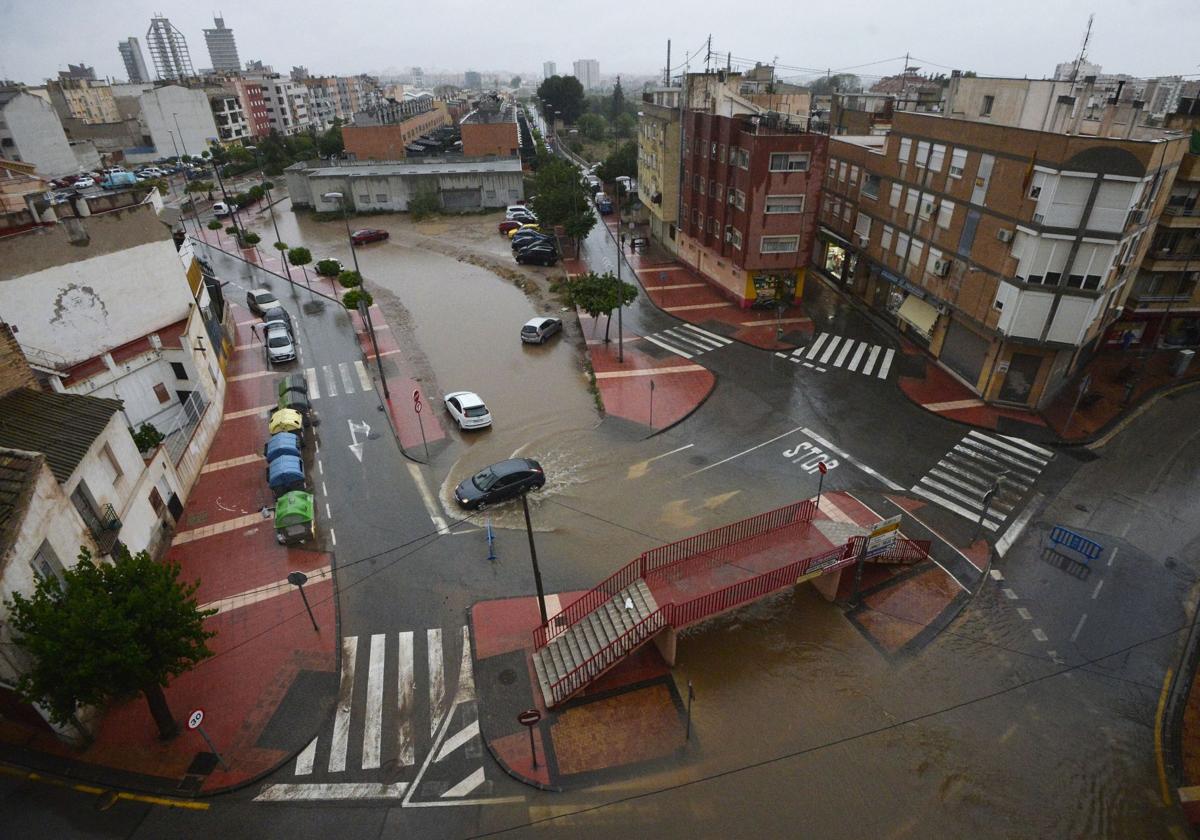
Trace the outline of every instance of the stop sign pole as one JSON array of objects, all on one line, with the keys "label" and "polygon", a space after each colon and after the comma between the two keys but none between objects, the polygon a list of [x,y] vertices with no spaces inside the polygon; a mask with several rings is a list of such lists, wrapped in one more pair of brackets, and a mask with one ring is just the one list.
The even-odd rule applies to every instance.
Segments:
[{"label": "stop sign pole", "polygon": [[529,709],[518,714],[517,719],[519,723],[527,727],[529,733],[532,758],[532,765],[534,769],[538,769],[538,763],[535,744],[533,728],[538,724],[541,719],[541,713],[536,709]]},{"label": "stop sign pole", "polygon": [[205,741],[211,751],[216,757],[221,767],[227,771],[230,769],[201,725],[204,718],[204,711],[201,709],[195,709],[189,716],[187,723],[188,728],[198,731],[201,736]]},{"label": "stop sign pole", "polygon": [[417,416],[427,463],[430,458],[426,437],[424,432],[421,414],[423,407],[420,390],[414,389],[412,395],[414,410]]},{"label": "stop sign pole", "polygon": [[823,480],[827,471],[827,467],[824,461],[820,461],[817,465],[819,473],[819,477],[818,492],[816,500],[816,508],[819,509],[823,485]]}]

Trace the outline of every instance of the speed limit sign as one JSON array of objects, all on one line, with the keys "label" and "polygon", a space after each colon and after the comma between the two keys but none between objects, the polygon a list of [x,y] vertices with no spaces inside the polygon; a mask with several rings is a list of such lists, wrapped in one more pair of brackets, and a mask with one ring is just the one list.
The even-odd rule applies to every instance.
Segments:
[{"label": "speed limit sign", "polygon": [[417,413],[420,413],[422,409],[422,401],[419,389],[414,389],[412,396],[414,409]]},{"label": "speed limit sign", "polygon": [[189,729],[195,729],[199,727],[202,722],[204,717],[204,713],[202,709],[197,709],[190,714],[187,723]]}]

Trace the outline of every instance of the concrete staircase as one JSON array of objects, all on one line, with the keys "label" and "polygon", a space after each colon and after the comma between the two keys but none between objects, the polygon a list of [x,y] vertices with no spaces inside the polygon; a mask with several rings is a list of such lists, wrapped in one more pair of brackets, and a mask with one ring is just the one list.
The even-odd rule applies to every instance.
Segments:
[{"label": "concrete staircase", "polygon": [[[616,641],[629,630],[657,611],[659,607],[645,581],[639,578],[581,619],[533,654],[533,663],[546,706],[553,706],[564,698],[555,698],[552,686]],[[603,664],[595,661],[596,674],[589,674],[589,681],[596,678],[613,663]]]}]

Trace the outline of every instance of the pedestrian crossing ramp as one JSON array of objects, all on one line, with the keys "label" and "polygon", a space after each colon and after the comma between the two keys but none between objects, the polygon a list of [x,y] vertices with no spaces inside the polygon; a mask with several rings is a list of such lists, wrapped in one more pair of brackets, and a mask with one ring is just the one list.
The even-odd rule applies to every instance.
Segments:
[{"label": "pedestrian crossing ramp", "polygon": [[916,494],[972,521],[981,521],[984,527],[994,532],[1019,512],[1019,506],[1054,456],[1053,452],[1020,438],[971,430],[931,468],[910,490]]},{"label": "pedestrian crossing ramp", "polygon": [[351,362],[332,363],[304,369],[304,374],[308,390],[309,400],[338,397],[339,393],[347,395],[362,392],[374,392],[374,387],[369,371],[362,360]]},{"label": "pedestrian crossing ramp", "polygon": [[733,340],[703,329],[692,324],[684,323],[676,327],[642,337],[642,339],[685,359],[691,359],[697,356],[730,345]]},{"label": "pedestrian crossing ramp", "polygon": [[837,368],[882,380],[887,378],[892,368],[895,353],[894,349],[860,340],[821,332],[809,347],[801,347],[789,353],[777,352],[776,356],[824,374],[831,368]]}]

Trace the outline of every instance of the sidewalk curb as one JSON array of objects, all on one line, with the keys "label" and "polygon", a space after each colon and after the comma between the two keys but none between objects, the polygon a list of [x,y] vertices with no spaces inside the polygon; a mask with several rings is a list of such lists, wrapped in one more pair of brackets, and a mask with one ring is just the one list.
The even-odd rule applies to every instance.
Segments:
[{"label": "sidewalk curb", "polygon": [[1166,774],[1172,801],[1176,807],[1180,804],[1175,791],[1190,781],[1184,776],[1182,747],[1185,735],[1183,723],[1184,715],[1200,663],[1200,635],[1197,631],[1200,614],[1200,606],[1193,595],[1193,614],[1188,635],[1180,651],[1177,665],[1170,688],[1163,718],[1162,741],[1161,746]]},{"label": "sidewalk curb", "polygon": [[702,407],[712,395],[715,391],[720,378],[718,374],[710,369],[708,369],[709,374],[713,377],[713,383],[703,397],[687,412],[682,416],[668,425],[656,430],[652,429],[642,440],[648,440],[674,428],[688,419]]}]

